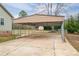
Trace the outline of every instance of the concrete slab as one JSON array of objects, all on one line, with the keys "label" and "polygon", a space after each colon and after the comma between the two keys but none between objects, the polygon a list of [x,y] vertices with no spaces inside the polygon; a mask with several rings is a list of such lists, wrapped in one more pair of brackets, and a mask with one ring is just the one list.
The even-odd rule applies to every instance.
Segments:
[{"label": "concrete slab", "polygon": [[79,55],[79,54],[67,41],[66,43],[62,42],[61,37],[61,35],[57,34],[50,34],[52,35],[48,34],[49,35],[51,36],[48,38],[44,37],[46,38],[40,38],[40,37],[36,39],[31,38],[27,37],[21,38],[14,40],[1,43],[0,44],[0,55],[3,56],[71,56],[69,55],[73,56],[72,55],[76,56]]}]

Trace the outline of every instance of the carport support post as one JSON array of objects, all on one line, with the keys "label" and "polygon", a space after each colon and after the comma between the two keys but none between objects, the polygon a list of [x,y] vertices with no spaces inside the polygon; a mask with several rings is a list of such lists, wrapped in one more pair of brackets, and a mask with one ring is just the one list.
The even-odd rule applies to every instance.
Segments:
[{"label": "carport support post", "polygon": [[19,26],[19,34],[21,38],[21,27],[20,26],[22,25],[18,24]]},{"label": "carport support post", "polygon": [[65,42],[64,33],[64,20],[61,25],[61,37],[63,42]]},{"label": "carport support post", "polygon": [[52,25],[52,31],[54,31],[54,25]]}]

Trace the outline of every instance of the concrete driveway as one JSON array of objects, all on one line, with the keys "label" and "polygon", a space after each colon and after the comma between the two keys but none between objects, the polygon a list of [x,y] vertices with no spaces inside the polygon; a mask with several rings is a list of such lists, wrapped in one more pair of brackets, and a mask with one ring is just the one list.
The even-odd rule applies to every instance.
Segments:
[{"label": "concrete driveway", "polygon": [[64,56],[62,55],[66,56],[75,55],[79,55],[79,54],[67,41],[66,43],[62,42],[61,37],[62,36],[58,34],[54,34],[50,33],[49,35],[48,33],[48,37],[43,37],[39,36],[35,37],[37,36],[32,36],[21,38],[14,40],[9,41],[2,43],[0,43],[0,55],[7,56],[35,56],[33,55],[38,56],[45,56],[43,55],[48,56],[57,56],[61,55]]}]

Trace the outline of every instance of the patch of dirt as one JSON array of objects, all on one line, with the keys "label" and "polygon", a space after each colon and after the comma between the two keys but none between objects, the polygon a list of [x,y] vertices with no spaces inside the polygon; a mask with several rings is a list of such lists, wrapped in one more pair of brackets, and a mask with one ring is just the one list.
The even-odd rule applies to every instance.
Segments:
[{"label": "patch of dirt", "polygon": [[48,36],[42,35],[31,35],[28,37],[34,39],[41,38],[48,38]]},{"label": "patch of dirt", "polygon": [[42,38],[40,39],[49,38],[51,35],[51,33],[36,33],[32,34],[26,37],[33,39],[39,39]]},{"label": "patch of dirt", "polygon": [[68,40],[74,48],[76,48],[77,51],[79,51],[79,35],[71,34],[66,34],[66,36]]}]

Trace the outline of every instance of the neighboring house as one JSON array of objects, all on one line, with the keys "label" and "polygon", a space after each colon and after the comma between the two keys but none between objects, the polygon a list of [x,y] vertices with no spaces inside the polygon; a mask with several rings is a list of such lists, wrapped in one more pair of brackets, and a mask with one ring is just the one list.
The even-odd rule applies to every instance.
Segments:
[{"label": "neighboring house", "polygon": [[1,3],[0,5],[0,32],[11,32],[12,30],[12,21],[13,17],[6,9]]}]

